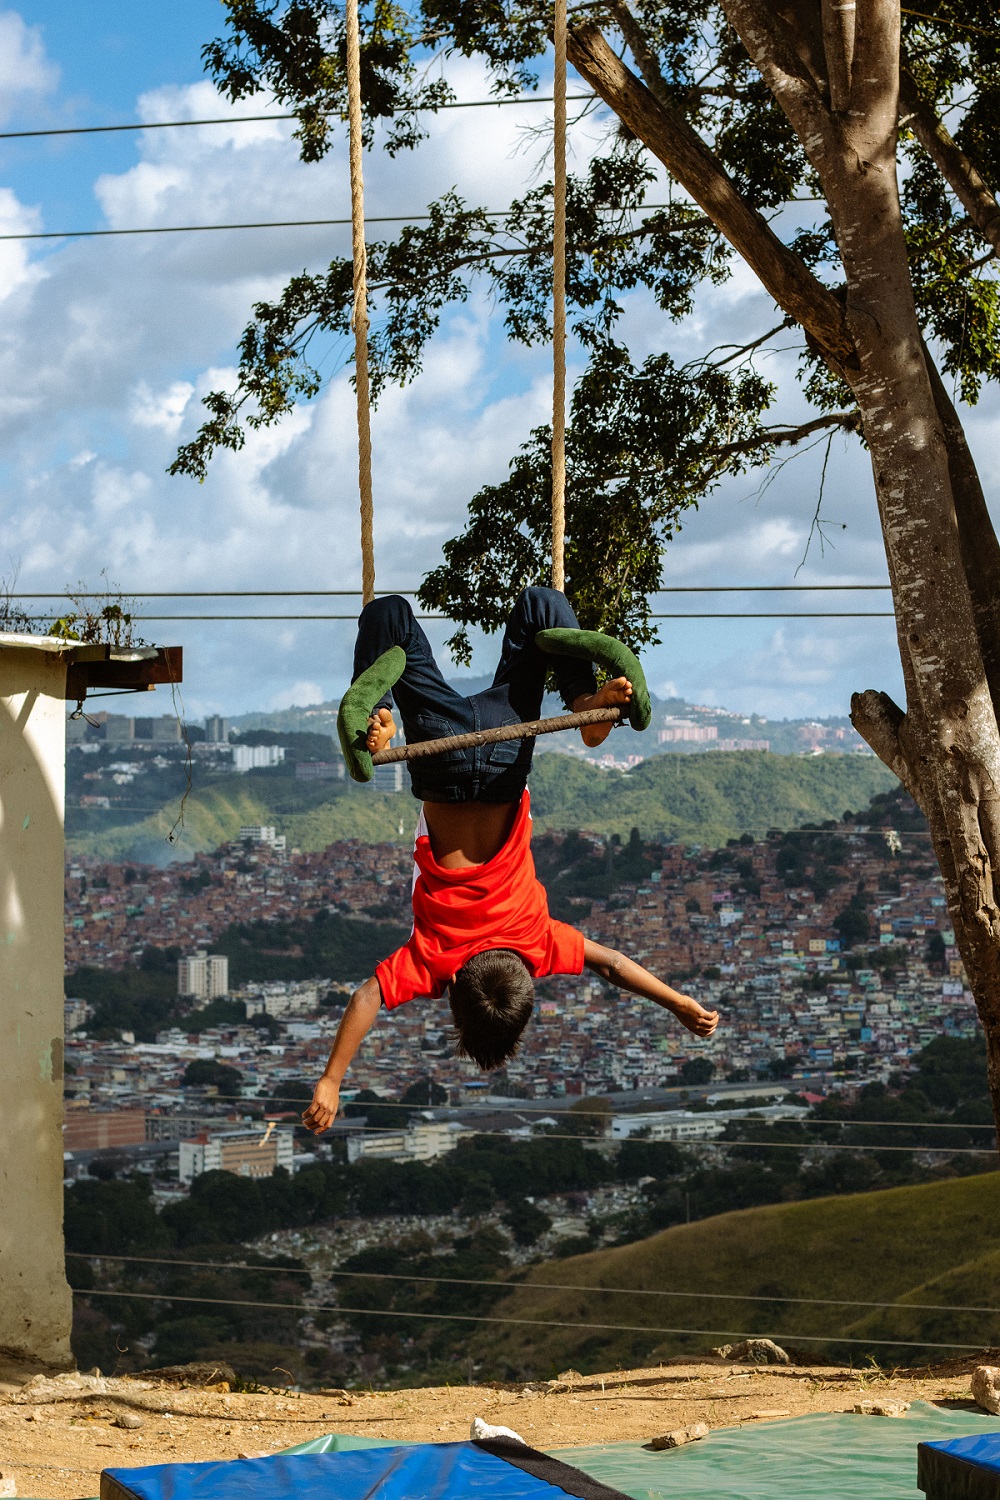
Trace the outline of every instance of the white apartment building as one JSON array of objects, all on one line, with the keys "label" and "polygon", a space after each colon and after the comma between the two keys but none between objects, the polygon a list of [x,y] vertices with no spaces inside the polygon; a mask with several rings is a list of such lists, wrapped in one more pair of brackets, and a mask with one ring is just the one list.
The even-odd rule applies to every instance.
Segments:
[{"label": "white apartment building", "polygon": [[374,766],[372,782],[373,789],[382,792],[394,793],[403,791],[409,781],[402,762],[395,762],[385,765]]},{"label": "white apartment building", "polygon": [[233,747],[233,764],[236,772],[242,774],[254,769],[268,769],[283,763],[285,758],[285,747],[277,745],[242,745],[237,743]]},{"label": "white apartment building", "polygon": [[691,719],[677,718],[667,718],[664,722],[664,727],[658,731],[657,738],[659,743],[693,742],[704,742],[713,741],[718,738],[718,726],[698,724]]},{"label": "white apartment building", "polygon": [[191,996],[203,1001],[226,996],[229,990],[228,969],[228,957],[224,955],[211,955],[204,951],[197,951],[191,955],[178,961],[178,972],[177,991],[179,996]]},{"label": "white apartment building", "polygon": [[223,1170],[245,1177],[270,1177],[279,1166],[293,1172],[293,1128],[281,1125],[271,1130],[262,1125],[251,1129],[235,1130],[210,1135],[204,1133],[192,1139],[181,1141],[179,1145],[179,1176],[181,1183],[190,1184],[195,1177],[212,1170]]},{"label": "white apartment building", "polygon": [[474,1130],[457,1127],[445,1121],[418,1122],[405,1130],[380,1132],[376,1135],[357,1134],[349,1136],[347,1142],[347,1158],[350,1165],[361,1159],[375,1158],[399,1162],[430,1161],[455,1148],[462,1137],[474,1134]]},{"label": "white apartment building", "polygon": [[787,1119],[798,1120],[810,1114],[808,1107],[781,1103],[753,1109],[737,1108],[730,1110],[696,1111],[672,1110],[613,1116],[610,1133],[612,1139],[621,1140],[636,1136],[654,1141],[713,1140],[724,1134],[729,1121],[756,1118],[769,1122]]},{"label": "white apartment building", "polygon": [[316,983],[302,982],[274,982],[248,985],[242,997],[245,1001],[247,1020],[262,1013],[276,1018],[285,1016],[309,1014],[319,1006],[319,988]]},{"label": "white apartment building", "polygon": [[286,847],[286,836],[277,834],[275,825],[246,825],[241,826],[239,838],[241,842],[249,842],[256,845],[263,845],[279,852],[284,851]]},{"label": "white apartment building", "polygon": [[65,1028],[67,1033],[71,1032],[84,1025],[91,1012],[91,1007],[86,1000],[76,997],[66,997],[64,1004]]}]

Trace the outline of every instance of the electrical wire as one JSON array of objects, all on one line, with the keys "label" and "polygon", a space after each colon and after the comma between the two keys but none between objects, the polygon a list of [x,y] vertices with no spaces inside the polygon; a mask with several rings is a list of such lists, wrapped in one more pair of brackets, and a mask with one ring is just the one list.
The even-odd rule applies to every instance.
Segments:
[{"label": "electrical wire", "polygon": [[[134,599],[237,598],[361,597],[362,589],[147,591],[128,588],[116,589],[111,592],[114,598],[128,601]],[[730,593],[860,591],[889,591],[891,587],[888,583],[856,583],[851,584],[739,585],[668,586],[649,591],[650,596],[680,593]],[[46,599],[69,600],[92,597],[79,590],[72,594],[65,591],[35,592],[12,592],[4,596],[11,600]],[[395,588],[390,590],[376,590],[377,595],[399,595],[414,597],[420,591],[413,589]]]},{"label": "electrical wire", "polygon": [[[997,1155],[997,1148],[976,1148],[963,1146],[914,1144],[901,1146],[860,1144],[851,1142],[793,1141],[765,1141],[717,1136],[709,1139],[684,1138],[650,1144],[671,1144],[685,1149],[710,1150],[750,1146],[755,1148],[784,1149],[803,1151],[868,1152],[947,1153],[989,1155]],[[535,1141],[579,1141],[588,1139],[594,1142],[622,1144],[624,1138],[604,1137],[583,1138],[573,1134],[563,1134],[547,1131],[542,1135],[526,1138]],[[400,1127],[385,1126],[381,1127],[365,1127],[356,1133],[363,1139],[370,1138],[377,1139],[384,1134],[399,1134]],[[509,1131],[495,1130],[476,1130],[477,1137],[512,1138]]]},{"label": "electrical wire", "polygon": [[[880,1310],[919,1310],[1000,1315],[1000,1307],[971,1307],[967,1306],[868,1301],[860,1299],[827,1299],[769,1296],[738,1293],[718,1293],[612,1287],[593,1285],[426,1276],[401,1273],[382,1273],[335,1269],[319,1273],[321,1277],[390,1281],[439,1285],[454,1285],[583,1293],[624,1296],[687,1298],[697,1300],[722,1300],[816,1306],[859,1307]],[[251,1265],[107,1254],[91,1254],[66,1251],[67,1258],[147,1264],[161,1266],[248,1272],[264,1271],[279,1274],[314,1276],[308,1268],[290,1268],[273,1265]]]},{"label": "electrical wire", "polygon": [[[135,122],[113,125],[68,127],[0,132],[0,140],[8,140],[131,132],[194,127],[298,120],[298,115],[294,113],[275,114],[271,113],[249,116],[233,116],[171,121]],[[434,111],[473,108],[507,107],[525,104],[553,102],[552,96],[524,95],[516,98],[448,102],[437,105]],[[588,102],[598,99],[594,93],[568,96],[573,102]],[[333,117],[335,112],[327,111],[326,118]]]},{"label": "electrical wire", "polygon": [[[0,233],[0,241],[43,241],[63,239],[96,238],[266,229],[300,227],[345,226],[352,224],[351,218],[331,218],[284,221],[255,221],[169,226],[145,226],[121,228]],[[366,217],[366,224],[428,222],[432,216],[423,212],[405,215]],[[485,216],[492,218],[504,218],[511,210],[482,210]],[[662,204],[644,204],[634,211],[659,211],[670,206]]]},{"label": "electrical wire", "polygon": [[[795,611],[759,612],[746,611],[742,612],[650,612],[649,619],[690,620],[721,619],[739,620],[750,619],[815,619],[894,618],[893,611],[819,611],[809,612]],[[186,622],[222,622],[357,621],[357,612],[328,614],[313,613],[223,614],[174,614],[170,615],[146,614],[136,617],[137,623]],[[418,614],[414,617],[419,620],[450,621],[451,617],[443,614]]]},{"label": "electrical wire", "polygon": [[[351,223],[350,218],[329,218],[288,221],[256,221],[192,225],[139,227],[61,231],[10,233],[0,234],[0,241],[41,241],[45,240],[191,233],[300,227],[345,226]],[[428,220],[430,216],[425,214],[370,217],[367,223],[402,223]],[[500,217],[503,211],[487,211],[492,216]]]},{"label": "electrical wire", "polygon": [[[318,1306],[232,1299],[225,1299],[100,1289],[72,1289],[75,1296],[87,1297],[98,1296],[196,1305],[294,1311],[301,1314],[366,1316],[439,1322],[444,1321],[494,1325],[655,1334],[692,1335],[741,1339],[755,1338],[761,1335],[739,1331],[679,1328],[644,1325],[623,1325],[542,1319],[500,1318],[479,1315]],[[941,1343],[916,1340],[888,1340],[878,1337],[864,1339],[834,1335],[823,1336],[794,1333],[774,1333],[769,1336],[776,1340],[834,1344],[846,1344],[885,1347],[979,1350],[982,1344]]]},{"label": "electrical wire", "polygon": [[[607,1119],[610,1111],[577,1109],[572,1106],[536,1106],[532,1103],[465,1104],[457,1106],[409,1103],[378,1100],[356,1104],[358,1108],[399,1109],[414,1112],[449,1109],[467,1113],[496,1113],[507,1110],[512,1114],[571,1115],[575,1118]],[[995,1123],[960,1123],[954,1122],[829,1119],[815,1118],[807,1120],[796,1120],[791,1123],[820,1128],[832,1126],[851,1127],[975,1130],[996,1130]],[[309,1101],[303,1098],[270,1094],[256,1098],[243,1095],[217,1093],[207,1097],[212,1101],[270,1104],[306,1105]],[[192,1097],[187,1090],[163,1088],[150,1091],[155,1098],[171,1096],[185,1100]],[[612,1137],[570,1135],[562,1138],[589,1141],[607,1141],[625,1139]],[[633,1111],[634,1115],[658,1114],[668,1117],[673,1111],[640,1109]],[[344,1100],[345,1104],[354,1106],[358,1101]],[[705,1111],[704,1118],[711,1118],[712,1111]],[[532,1139],[553,1139],[550,1135]],[[351,1117],[346,1117],[341,1123],[349,1123]],[[766,1085],[762,1085],[765,1096],[768,1091]],[[219,1118],[215,1116],[204,1116],[209,1120]],[[195,1100],[205,1097],[194,1095]],[[371,1129],[392,1127],[366,1127]]]},{"label": "electrical wire", "polygon": [[[729,1150],[742,1147],[801,1151],[850,1152],[886,1152],[916,1154],[953,1154],[991,1156],[997,1155],[997,1148],[976,1148],[971,1146],[918,1144],[906,1145],[876,1145],[847,1142],[757,1140],[717,1136],[713,1138],[684,1138],[650,1143],[675,1145],[686,1150],[706,1151]],[[543,1135],[519,1138],[504,1130],[475,1130],[477,1138],[496,1138],[537,1142],[554,1141],[590,1141],[594,1144],[623,1144],[623,1138],[603,1137],[586,1138],[573,1134],[546,1131]],[[384,1126],[359,1127],[354,1134],[355,1138],[378,1140],[387,1134],[398,1135],[403,1127]],[[145,1145],[162,1145],[166,1151],[176,1142],[144,1142]],[[296,1104],[305,1104],[301,1099]]]}]

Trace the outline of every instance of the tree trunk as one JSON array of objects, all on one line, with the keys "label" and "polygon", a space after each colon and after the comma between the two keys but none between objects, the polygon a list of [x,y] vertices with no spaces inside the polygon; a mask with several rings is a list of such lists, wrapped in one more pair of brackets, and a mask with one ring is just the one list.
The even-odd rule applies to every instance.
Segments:
[{"label": "tree trunk", "polygon": [[899,0],[859,0],[848,107],[836,112],[821,94],[795,42],[758,0],[723,0],[729,19],[793,125],[823,185],[847,281],[846,319],[858,360],[844,370],[857,401],[871,455],[909,700],[909,713],[894,724],[884,699],[880,718],[870,697],[857,703],[857,720],[870,730],[869,742],[921,796],[945,881],[950,913],[986,1035],[994,1112],[1000,1122],[1000,915],[993,877],[1000,853],[1000,736],[989,681],[996,669],[993,623],[997,549],[958,419],[926,354],[913,298],[898,196],[896,153],[899,88]]},{"label": "tree trunk", "polygon": [[[790,122],[822,181],[847,280],[846,307],[817,280],[740,194],[704,142],[666,100],[631,11],[619,0],[615,9],[647,84],[636,78],[592,24],[575,27],[568,52],[575,67],[709,215],[756,273],[779,306],[802,326],[811,345],[845,378],[857,400],[872,461],[907,695],[906,714],[876,691],[855,695],[851,713],[858,730],[912,793],[927,815],[959,947],[987,1038],[990,1088],[1000,1124],[1000,914],[992,874],[1000,861],[1000,745],[994,701],[1000,702],[1000,551],[960,421],[924,345],[913,299],[898,193],[895,153],[899,107],[899,0],[859,0],[851,35],[808,0],[722,0],[728,18]],[[991,201],[981,183],[964,179],[963,192],[976,200],[980,232],[992,239]],[[967,167],[947,133],[938,131],[933,142],[953,179]],[[931,138],[930,120],[920,119],[921,138]]]}]

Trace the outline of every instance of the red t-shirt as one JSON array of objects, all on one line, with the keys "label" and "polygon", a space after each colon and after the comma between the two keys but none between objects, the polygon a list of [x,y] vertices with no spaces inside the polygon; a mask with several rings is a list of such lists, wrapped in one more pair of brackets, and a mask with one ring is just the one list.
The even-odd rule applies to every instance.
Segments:
[{"label": "red t-shirt", "polygon": [[495,947],[517,952],[534,978],[555,974],[580,974],[584,965],[584,937],[578,930],[550,918],[544,889],[537,879],[530,847],[531,823],[529,794],[525,789],[512,831],[501,850],[487,863],[456,869],[443,869],[434,857],[427,833],[419,825],[414,850],[415,867],[412,900],[414,922],[410,940],[375,968],[385,1007],[393,1008],[418,996],[438,998],[465,962],[476,954]]}]

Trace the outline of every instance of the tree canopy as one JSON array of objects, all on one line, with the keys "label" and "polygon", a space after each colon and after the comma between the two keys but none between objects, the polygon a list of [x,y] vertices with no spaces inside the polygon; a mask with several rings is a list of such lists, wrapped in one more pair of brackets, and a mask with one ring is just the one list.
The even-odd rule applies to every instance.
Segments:
[{"label": "tree canopy", "polygon": [[[638,360],[620,327],[628,294],[644,290],[664,316],[663,330],[690,317],[700,287],[730,278],[735,256],[715,223],[671,180],[665,190],[651,153],[615,115],[607,115],[604,144],[568,186],[570,317],[589,362],[572,395],[568,444],[567,592],[584,624],[611,630],[638,644],[655,639],[648,599],[660,583],[662,552],[684,517],[725,475],[771,460],[779,444],[860,426],[852,393],[788,316],[775,316],[746,346],[711,349],[680,365],[667,349]],[[818,176],[720,6],[698,0],[664,4],[600,0],[586,7],[586,20],[631,50],[648,89],[682,123],[718,172],[807,275],[842,297],[843,272]],[[428,207],[428,219],[369,247],[373,390],[413,380],[446,313],[484,287],[495,301],[510,339],[531,347],[550,339],[552,188],[541,182],[500,212],[448,192]],[[453,97],[445,78],[450,55],[484,59],[497,98],[538,89],[549,43],[547,8],[529,0],[483,5],[459,0],[368,7],[363,16],[362,81],[370,142],[394,152],[416,149],[433,126],[433,113]],[[901,125],[906,229],[921,324],[968,402],[998,373],[997,288],[978,229],[930,156],[912,116]],[[258,304],[241,342],[238,385],[205,397],[209,418],[176,458],[173,470],[202,477],[215,449],[241,447],[247,429],[270,424],[321,389],[320,360],[331,340],[349,333],[352,299],[350,260],[336,257],[325,271],[295,275],[277,300]],[[320,159],[341,132],[345,103],[343,15],[332,0],[224,0],[228,30],[203,50],[215,83],[235,102],[264,89],[297,114],[303,159]],[[513,457],[509,477],[471,496],[466,524],[424,583],[420,601],[460,622],[452,647],[467,659],[469,623],[497,629],[519,587],[546,578],[550,492],[548,428],[539,428]],[[903,15],[905,85],[932,113],[965,102],[954,143],[988,176],[1000,162],[1000,29],[989,6],[941,3],[934,17]],[[757,367],[761,353],[779,342],[799,346],[799,385],[817,415],[793,429],[766,423],[778,393]]]}]

